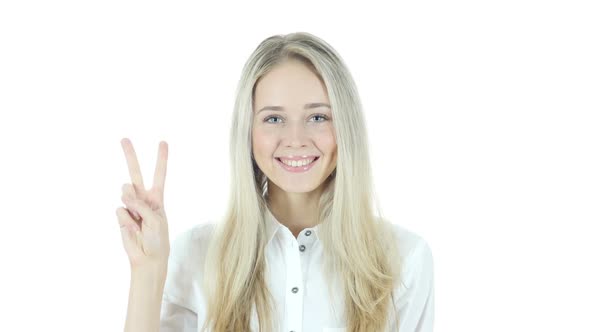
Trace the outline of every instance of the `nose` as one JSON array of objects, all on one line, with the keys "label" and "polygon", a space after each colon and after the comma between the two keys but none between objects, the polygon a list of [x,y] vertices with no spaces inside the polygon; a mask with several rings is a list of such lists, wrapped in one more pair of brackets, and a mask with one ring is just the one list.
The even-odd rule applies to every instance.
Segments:
[{"label": "nose", "polygon": [[284,134],[283,139],[286,145],[290,147],[296,147],[305,146],[308,139],[308,134],[304,125],[299,122],[295,121],[288,124]]}]

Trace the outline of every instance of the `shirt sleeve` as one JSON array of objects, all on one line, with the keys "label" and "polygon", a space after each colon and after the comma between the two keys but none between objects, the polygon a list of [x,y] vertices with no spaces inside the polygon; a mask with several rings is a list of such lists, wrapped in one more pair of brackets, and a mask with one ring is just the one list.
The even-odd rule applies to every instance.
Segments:
[{"label": "shirt sleeve", "polygon": [[399,297],[396,303],[396,307],[399,319],[399,332],[432,332],[434,320],[434,269],[432,252],[426,241],[420,238],[416,246],[408,257],[402,272],[402,283],[399,292]]},{"label": "shirt sleeve", "polygon": [[168,264],[167,275],[164,288],[160,316],[160,332],[186,332],[198,330],[198,317],[194,295],[194,282],[192,276],[192,269],[190,264],[190,260],[184,259],[189,256],[188,252],[192,250],[191,243],[191,230],[181,233],[172,243]]},{"label": "shirt sleeve", "polygon": [[160,317],[160,332],[180,332],[197,331],[198,327],[198,315],[194,312],[181,304],[176,300],[165,294],[163,297]]}]

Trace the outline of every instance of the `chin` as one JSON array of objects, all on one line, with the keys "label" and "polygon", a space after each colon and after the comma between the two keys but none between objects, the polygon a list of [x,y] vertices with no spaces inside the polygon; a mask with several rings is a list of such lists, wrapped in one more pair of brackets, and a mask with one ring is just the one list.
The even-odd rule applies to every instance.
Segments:
[{"label": "chin", "polygon": [[281,189],[286,192],[293,193],[305,193],[312,192],[319,188],[321,184],[317,184],[291,183],[280,183],[282,182],[276,183],[275,181],[275,185]]}]

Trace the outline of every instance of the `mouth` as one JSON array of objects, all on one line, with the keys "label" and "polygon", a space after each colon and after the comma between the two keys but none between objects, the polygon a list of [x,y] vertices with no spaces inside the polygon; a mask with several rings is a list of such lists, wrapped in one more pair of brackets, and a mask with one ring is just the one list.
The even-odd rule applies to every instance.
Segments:
[{"label": "mouth", "polygon": [[309,164],[300,166],[291,166],[282,162],[279,158],[274,158],[277,163],[284,169],[287,171],[295,173],[305,172],[312,168],[317,162],[320,158],[321,157],[315,157]]}]

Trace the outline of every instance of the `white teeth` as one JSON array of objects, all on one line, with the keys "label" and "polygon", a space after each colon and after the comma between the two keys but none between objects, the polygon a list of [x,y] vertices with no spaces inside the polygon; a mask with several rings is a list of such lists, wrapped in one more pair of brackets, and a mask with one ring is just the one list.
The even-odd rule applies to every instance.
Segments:
[{"label": "white teeth", "polygon": [[315,158],[309,158],[311,159],[301,160],[296,161],[286,160],[280,159],[283,163],[288,165],[292,167],[298,167],[305,166],[309,164],[315,160]]}]

